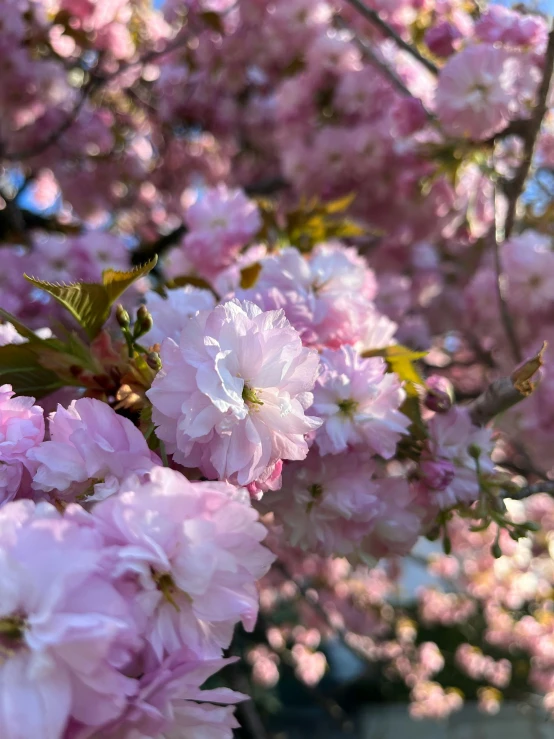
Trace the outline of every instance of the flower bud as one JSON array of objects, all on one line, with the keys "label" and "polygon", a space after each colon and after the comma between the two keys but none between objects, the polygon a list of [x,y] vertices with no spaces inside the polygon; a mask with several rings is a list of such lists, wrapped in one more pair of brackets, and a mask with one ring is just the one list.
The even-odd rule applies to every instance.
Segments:
[{"label": "flower bud", "polygon": [[451,383],[445,378],[439,375],[433,375],[428,378],[426,383],[427,389],[427,393],[424,400],[424,404],[428,409],[438,413],[445,413],[449,411],[453,403]]},{"label": "flower bud", "polygon": [[118,304],[116,311],[116,319],[118,323],[121,328],[128,329],[130,325],[130,317],[128,313],[125,309],[122,304]]}]

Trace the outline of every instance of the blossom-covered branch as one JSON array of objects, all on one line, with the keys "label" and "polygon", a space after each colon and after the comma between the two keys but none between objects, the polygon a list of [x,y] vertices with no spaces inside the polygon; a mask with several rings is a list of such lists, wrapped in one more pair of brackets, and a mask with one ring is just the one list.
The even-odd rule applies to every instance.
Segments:
[{"label": "blossom-covered branch", "polygon": [[430,72],[435,75],[439,74],[435,64],[420,53],[414,45],[407,42],[388,24],[382,19],[377,11],[369,7],[359,0],[346,0],[349,4],[374,25],[387,37],[395,41],[398,47],[413,57],[425,67]]}]

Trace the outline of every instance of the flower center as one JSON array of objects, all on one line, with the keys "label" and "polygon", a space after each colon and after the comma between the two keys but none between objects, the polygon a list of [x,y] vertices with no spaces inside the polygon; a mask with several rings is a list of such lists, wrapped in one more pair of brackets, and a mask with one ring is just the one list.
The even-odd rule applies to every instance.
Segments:
[{"label": "flower center", "polygon": [[175,597],[181,592],[176,586],[170,573],[158,573],[152,570],[152,576],[157,588],[163,595],[166,600],[179,612],[181,610],[176,602]]},{"label": "flower center", "polygon": [[11,657],[24,646],[24,637],[26,626],[25,619],[20,615],[11,615],[0,619],[0,664],[4,662]]},{"label": "flower center", "polygon": [[309,492],[314,499],[320,498],[323,493],[323,487],[322,485],[318,483],[314,483],[308,488]]},{"label": "flower center", "polygon": [[0,641],[8,642],[11,646],[15,646],[14,642],[18,642],[23,638],[25,626],[25,620],[20,616],[8,616],[0,619]]},{"label": "flower center", "polygon": [[338,405],[340,412],[344,415],[350,416],[354,413],[358,406],[358,402],[350,398],[339,402]]},{"label": "flower center", "polygon": [[243,400],[249,405],[263,405],[263,402],[259,399],[258,392],[260,392],[251,388],[245,383],[243,388],[242,395]]}]

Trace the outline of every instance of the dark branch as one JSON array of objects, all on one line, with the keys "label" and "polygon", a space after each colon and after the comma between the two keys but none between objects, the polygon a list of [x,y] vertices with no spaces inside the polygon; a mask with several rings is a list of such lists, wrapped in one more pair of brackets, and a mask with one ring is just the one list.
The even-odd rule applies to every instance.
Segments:
[{"label": "dark branch", "polygon": [[511,313],[504,294],[504,290],[502,280],[502,267],[500,253],[500,249],[496,235],[496,217],[490,229],[490,230],[487,238],[492,248],[494,260],[496,277],[496,287],[497,299],[503,325],[510,347],[514,361],[518,363],[522,361],[522,352]]},{"label": "dark branch", "polygon": [[506,186],[506,192],[508,200],[508,205],[504,228],[504,239],[509,238],[514,227],[518,203],[530,171],[536,144],[543,120],[548,108],[547,102],[554,66],[554,28],[549,33],[547,49],[545,54],[543,75],[537,94],[537,102],[528,126],[523,134],[524,148],[522,161],[514,177]]},{"label": "dark branch", "polygon": [[537,384],[534,380],[538,371],[543,364],[543,354],[547,345],[545,344],[535,356],[528,360],[515,370],[510,377],[500,378],[491,383],[487,389],[475,400],[468,407],[469,414],[473,423],[478,426],[485,425],[496,416],[522,401],[533,392]]},{"label": "dark branch", "polygon": [[[380,59],[370,46],[356,35],[340,16],[336,15],[335,20],[336,24],[341,28],[348,31],[353,34],[352,40],[357,46],[361,53],[371,65],[378,69],[389,82],[401,95],[409,97],[415,97],[394,70],[389,67],[384,61]],[[421,102],[422,107],[425,112],[426,116],[430,121],[434,120],[432,114],[426,110]]]},{"label": "dark branch", "polygon": [[2,154],[2,158],[11,161],[16,161],[31,158],[41,154],[57,142],[64,133],[73,125],[85,103],[92,94],[114,80],[123,73],[131,68],[144,65],[173,51],[188,42],[185,37],[181,37],[175,41],[169,44],[162,50],[151,51],[139,59],[121,65],[111,73],[103,76],[91,72],[88,80],[81,89],[77,101],[59,126],[52,131],[46,138],[25,150],[11,153],[7,152]]},{"label": "dark branch", "polygon": [[510,491],[505,497],[510,499],[523,500],[536,494],[542,493],[546,493],[550,495],[554,495],[554,481],[549,480],[545,480],[524,487],[519,490],[514,492]]},{"label": "dark branch", "polygon": [[181,224],[169,233],[162,236],[153,242],[142,245],[132,252],[131,260],[133,265],[140,265],[150,260],[153,256],[162,254],[170,247],[180,242],[187,230],[185,225]]},{"label": "dark branch", "polygon": [[390,26],[383,20],[376,11],[368,7],[360,0],[347,0],[348,3],[382,32],[387,37],[395,41],[397,45],[426,67],[432,74],[437,75],[439,71],[435,64],[425,57],[411,44],[407,42]]}]

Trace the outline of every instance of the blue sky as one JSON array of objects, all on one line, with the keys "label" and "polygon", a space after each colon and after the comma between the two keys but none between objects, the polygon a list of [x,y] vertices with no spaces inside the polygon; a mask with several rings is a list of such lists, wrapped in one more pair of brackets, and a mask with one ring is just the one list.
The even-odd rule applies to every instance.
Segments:
[{"label": "blue sky", "polygon": [[[535,3],[528,3],[531,7],[536,5],[538,9],[544,12],[553,13],[554,11],[554,0],[539,0]],[[498,3],[509,7],[515,4],[514,0],[493,0]]]}]

